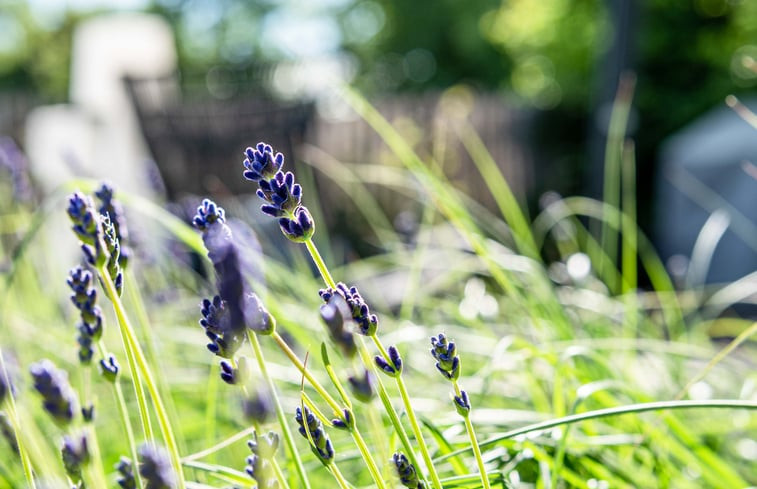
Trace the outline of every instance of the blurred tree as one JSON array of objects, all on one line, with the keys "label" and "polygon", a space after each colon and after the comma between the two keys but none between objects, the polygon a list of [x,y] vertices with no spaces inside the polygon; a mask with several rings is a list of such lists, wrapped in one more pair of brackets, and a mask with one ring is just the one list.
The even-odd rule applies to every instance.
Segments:
[{"label": "blurred tree", "polygon": [[343,32],[345,49],[355,55],[359,62],[359,83],[364,90],[375,91],[414,90],[449,87],[453,84],[463,82],[489,89],[500,88],[511,68],[510,62],[489,39],[482,20],[499,6],[499,0],[472,0],[465,2],[453,0],[421,0],[410,2],[387,0],[360,0],[347,6],[339,17]]},{"label": "blurred tree", "polygon": [[66,101],[68,88],[71,42],[73,30],[78,22],[83,18],[83,14],[67,11],[60,18],[52,19],[50,23],[43,23],[34,15],[27,2],[22,1],[6,0],[0,10],[0,91],[32,94],[36,98],[52,102]]}]

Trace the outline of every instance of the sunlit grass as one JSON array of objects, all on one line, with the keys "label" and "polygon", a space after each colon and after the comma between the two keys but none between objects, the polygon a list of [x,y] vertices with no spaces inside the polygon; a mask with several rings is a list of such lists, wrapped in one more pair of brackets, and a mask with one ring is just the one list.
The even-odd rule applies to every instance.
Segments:
[{"label": "sunlit grass", "polygon": [[[678,290],[635,220],[632,146],[617,138],[610,203],[575,197],[554,200],[531,220],[521,207],[475,133],[463,124],[456,133],[484,178],[498,208],[483,210],[448,181],[435,161],[424,158],[357,93],[347,91],[344,97],[380,135],[402,166],[386,168],[339,162],[318,148],[310,148],[312,171],[333,181],[365,219],[379,254],[345,263],[332,263],[326,226],[318,222],[315,240],[334,279],[356,285],[381,319],[379,336],[402,352],[404,384],[442,487],[482,487],[465,424],[450,400],[451,385],[440,378],[429,352],[429,337],[440,332],[455,340],[463,367],[459,381],[472,400],[471,415],[491,487],[728,487],[756,486],[757,378],[753,364],[755,323],[732,321],[733,342],[716,346],[707,335],[713,321],[734,302],[747,301],[757,290],[752,276],[714,290]],[[125,284],[123,306],[153,377],[153,388],[160,396],[189,487],[250,487],[255,483],[244,473],[251,422],[242,415],[241,392],[220,382],[216,359],[203,348],[206,340],[197,322],[199,301],[213,292],[212,271],[199,233],[157,203],[119,192],[137,240]],[[91,192],[98,183],[79,179],[48,196],[35,211],[6,199],[0,219],[3,270],[0,309],[0,346],[17,394],[2,405],[18,429],[27,465],[0,439],[0,487],[22,487],[28,478],[62,486],[65,477],[58,452],[63,431],[48,419],[29,384],[28,365],[46,357],[69,372],[71,382],[81,394],[83,380],[76,356],[75,315],[66,296],[65,271],[77,263],[74,235],[54,231],[68,226],[64,197],[74,189]],[[259,268],[253,285],[299,359],[308,356],[307,372],[337,396],[321,361],[321,343],[328,339],[318,313],[318,289],[325,286],[304,247],[291,243],[257,216],[257,200],[224,201],[229,216],[247,221],[261,244],[246,248]],[[110,486],[115,486],[115,463],[130,450],[118,422],[116,404],[108,384],[95,377],[92,387],[97,415],[94,422]],[[402,444],[381,404],[375,398],[369,406],[354,403],[363,435],[389,488],[400,486],[388,457]],[[267,372],[276,386],[291,429],[296,430],[294,411],[301,403],[303,375],[269,337],[260,336]],[[376,487],[362,452],[349,433],[327,428],[337,454],[335,464],[353,487]],[[366,189],[379,183],[421,211],[413,243],[403,243],[379,203]],[[139,410],[119,338],[117,317],[103,298],[107,326],[104,341],[119,358],[132,426],[139,427]],[[333,487],[335,481],[308,449],[306,438],[295,439],[312,487]],[[390,400],[410,434],[399,385],[382,376]],[[328,352],[335,374],[343,382],[356,366],[332,349]],[[291,487],[301,487],[292,460],[281,447],[277,457]],[[577,256],[591,264],[585,275],[576,275],[569,261]],[[316,188],[308,186],[304,200],[310,207],[318,198]],[[560,255],[546,264],[544,245],[550,244]],[[637,290],[641,272],[651,280],[651,290]],[[600,224],[601,236],[592,236],[586,218]],[[264,379],[256,374],[248,389],[264,387]],[[156,427],[163,423],[151,408],[151,420]],[[194,268],[189,266],[189,251],[196,253]],[[262,428],[279,430],[274,420]]]}]

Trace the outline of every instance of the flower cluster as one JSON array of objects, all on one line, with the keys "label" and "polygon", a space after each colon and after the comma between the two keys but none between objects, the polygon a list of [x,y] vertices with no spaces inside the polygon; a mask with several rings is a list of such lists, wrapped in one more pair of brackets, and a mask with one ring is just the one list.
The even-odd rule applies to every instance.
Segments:
[{"label": "flower cluster", "polygon": [[413,489],[425,489],[425,485],[418,477],[415,467],[411,464],[406,456],[402,452],[398,452],[393,455],[392,460],[393,463],[401,482],[405,487]]},{"label": "flower cluster", "polygon": [[58,369],[48,360],[43,360],[30,366],[30,371],[34,381],[34,388],[43,396],[43,406],[46,410],[58,424],[63,425],[70,423],[74,418],[77,403],[75,394],[72,389],[69,383],[67,374],[63,371]]},{"label": "flower cluster", "polygon": [[72,291],[70,298],[72,302],[79,311],[81,320],[77,328],[79,333],[77,340],[79,347],[79,360],[84,364],[90,364],[94,352],[93,345],[102,336],[102,312],[96,304],[97,294],[93,282],[93,275],[87,270],[77,267],[70,270],[67,283]]},{"label": "flower cluster", "polygon": [[118,201],[114,199],[115,190],[109,183],[102,183],[100,187],[94,194],[100,203],[98,210],[99,214],[108,217],[113,226],[116,237],[121,246],[118,258],[118,263],[121,268],[126,268],[130,252],[124,244],[128,239],[128,232],[122,207]]},{"label": "flower cluster", "polygon": [[206,198],[199,207],[193,221],[194,226],[201,231],[204,243],[215,270],[219,294],[211,300],[205,299],[202,304],[201,311],[203,317],[200,321],[212,343],[208,345],[209,350],[222,357],[231,358],[244,340],[246,327],[244,300],[246,285],[239,269],[239,253],[231,238],[231,229],[225,224],[225,211]]},{"label": "flower cluster", "polygon": [[136,483],[134,475],[132,461],[126,457],[121,457],[119,461],[115,466],[116,471],[120,474],[117,480],[118,485],[123,489],[136,489]]},{"label": "flower cluster", "polygon": [[333,296],[339,295],[346,301],[353,319],[357,324],[359,333],[366,336],[371,336],[375,334],[378,327],[378,319],[376,315],[371,313],[369,308],[356,287],[347,287],[343,282],[337,283],[336,290],[330,287],[319,291],[320,296],[327,304]]},{"label": "flower cluster", "polygon": [[63,464],[67,474],[75,481],[81,481],[82,477],[82,467],[88,463],[90,459],[90,455],[86,435],[82,435],[73,437],[64,436],[63,445],[61,449],[61,453]]},{"label": "flower cluster", "polygon": [[123,284],[123,275],[120,263],[121,251],[120,241],[113,223],[108,216],[101,216],[101,222],[103,233],[103,241],[108,252],[108,257],[105,265],[109,276],[114,283],[117,292],[119,296],[122,294]]},{"label": "flower cluster", "polygon": [[443,333],[439,333],[436,337],[431,337],[431,342],[432,346],[431,351],[432,356],[437,360],[436,367],[441,374],[449,380],[455,381],[459,378],[460,372],[460,361],[456,351],[456,346],[454,342],[448,341],[446,337]]},{"label": "flower cluster", "polygon": [[274,457],[279,445],[279,436],[271,430],[265,435],[258,437],[257,433],[253,432],[252,439],[248,441],[248,446],[252,453],[246,460],[247,464],[246,471],[257,483],[257,487],[261,489],[277,489],[279,486],[273,465],[274,461]]},{"label": "flower cluster", "polygon": [[247,148],[245,152],[246,158],[243,163],[245,168],[244,177],[258,184],[257,195],[267,203],[261,207],[261,211],[268,215],[279,219],[280,228],[286,237],[295,242],[303,242],[309,240],[314,232],[314,225],[313,220],[307,208],[301,204],[302,192],[302,187],[295,183],[293,173],[281,171],[284,161],[284,156],[280,153],[274,153],[271,146],[262,142],[257,144],[255,148]]},{"label": "flower cluster", "polygon": [[260,389],[255,392],[250,393],[250,395],[245,397],[242,402],[242,409],[245,419],[255,424],[263,424],[274,414],[275,408],[271,393],[264,389]]},{"label": "flower cluster", "polygon": [[227,312],[226,303],[217,295],[211,300],[205,298],[201,304],[201,313],[202,317],[199,322],[201,326],[205,329],[206,336],[210,339],[211,343],[207,344],[208,350],[217,355],[224,358],[231,358],[244,340],[244,329],[230,327],[229,318]]},{"label": "flower cluster", "polygon": [[82,250],[89,264],[97,268],[106,265],[108,273],[115,286],[117,293],[121,294],[123,286],[123,278],[119,260],[121,249],[118,234],[109,216],[95,213],[95,207],[91,198],[77,191],[70,196],[67,212],[73,224],[73,230],[82,243]]},{"label": "flower cluster", "polygon": [[82,249],[88,262],[94,266],[100,266],[106,262],[106,256],[102,249],[100,221],[98,216],[94,211],[94,204],[91,198],[77,191],[72,194],[69,198],[69,204],[67,212],[73,224],[72,229],[82,243]]},{"label": "flower cluster", "polygon": [[235,367],[227,360],[223,360],[220,362],[221,372],[221,377],[226,383],[231,385],[240,384],[244,385],[251,376],[251,369],[247,357],[242,356]]},{"label": "flower cluster", "polygon": [[320,307],[320,315],[329,332],[329,334],[333,342],[340,347],[344,356],[351,358],[355,356],[357,349],[353,333],[345,327],[345,319],[351,320],[351,315],[346,301],[340,295],[336,294],[330,298],[328,302]]},{"label": "flower cluster", "polygon": [[398,350],[395,346],[390,346],[387,351],[389,358],[387,359],[379,355],[375,356],[374,361],[377,366],[385,373],[390,376],[395,377],[399,376],[402,371],[402,360]]},{"label": "flower cluster", "polygon": [[13,197],[15,201],[28,203],[32,201],[34,194],[33,188],[29,179],[28,163],[22,152],[11,137],[3,136],[0,139],[0,167],[6,170],[9,174],[13,190]]},{"label": "flower cluster", "polygon": [[113,354],[109,354],[107,357],[100,360],[100,367],[101,373],[105,379],[109,382],[114,383],[117,377],[120,367]]},{"label": "flower cluster", "polygon": [[304,407],[304,418],[303,411],[300,407],[296,407],[295,419],[299,426],[299,431],[302,436],[309,440],[312,451],[324,465],[329,465],[333,460],[335,455],[332,444],[322,427],[321,421],[306,407]]},{"label": "flower cluster", "polygon": [[[226,359],[232,359],[245,340],[248,328],[259,334],[270,335],[275,329],[275,320],[265,308],[255,293],[249,292],[250,287],[242,274],[243,257],[233,239],[232,232],[226,222],[225,211],[209,199],[205,199],[198,208],[193,221],[194,226],[202,232],[203,240],[216,274],[218,294],[211,299],[204,299],[201,304],[201,318],[199,322],[211,342],[206,347],[214,354]],[[221,376],[225,383],[234,384],[242,382],[249,376],[249,369],[245,365],[233,366],[231,362],[224,359],[221,363]]]},{"label": "flower cluster", "polygon": [[446,337],[442,332],[436,336],[431,338],[431,342],[432,346],[431,351],[432,356],[437,360],[436,367],[439,372],[447,379],[455,383],[458,394],[454,395],[454,401],[457,412],[462,416],[467,417],[471,409],[469,398],[466,392],[457,388],[457,381],[460,375],[460,361],[456,351],[456,346],[454,342],[448,341]]},{"label": "flower cluster", "polygon": [[6,384],[6,374],[4,369],[0,368],[0,405],[2,405],[6,395],[11,392],[11,387]]},{"label": "flower cluster", "polygon": [[371,373],[366,368],[362,376],[353,375],[348,377],[348,382],[350,386],[352,394],[361,402],[368,402],[375,396],[374,379]]},{"label": "flower cluster", "polygon": [[150,443],[141,446],[139,450],[140,463],[139,472],[142,477],[145,484],[145,489],[174,489],[176,486],[176,477],[173,470],[167,455],[164,450]]}]

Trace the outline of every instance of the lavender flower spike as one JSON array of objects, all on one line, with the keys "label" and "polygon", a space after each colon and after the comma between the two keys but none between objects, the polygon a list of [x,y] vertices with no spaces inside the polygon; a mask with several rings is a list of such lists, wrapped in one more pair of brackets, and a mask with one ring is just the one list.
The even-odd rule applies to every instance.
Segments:
[{"label": "lavender flower spike", "polygon": [[377,366],[386,374],[393,377],[398,377],[402,371],[402,359],[396,347],[392,345],[388,349],[389,358],[387,359],[379,355],[375,356],[374,361]]},{"label": "lavender flower spike", "polygon": [[113,225],[116,237],[121,246],[118,263],[121,268],[125,268],[128,262],[128,258],[130,254],[129,250],[124,244],[128,239],[128,235],[123,208],[118,201],[114,199],[115,188],[108,183],[103,182],[98,190],[94,194],[101,204],[98,210],[101,216],[108,216]]},{"label": "lavender flower spike", "polygon": [[136,489],[136,483],[133,471],[132,463],[130,459],[122,456],[119,461],[115,466],[116,471],[118,472],[120,476],[117,480],[118,485],[123,489]]},{"label": "lavender flower spike", "polygon": [[441,332],[435,337],[431,338],[432,347],[431,352],[432,356],[437,360],[436,367],[439,372],[448,380],[455,381],[459,378],[460,372],[460,361],[457,355],[455,343],[447,340],[446,336]]},{"label": "lavender flower spike", "polygon": [[415,467],[411,464],[406,456],[401,452],[396,452],[393,456],[392,461],[394,465],[401,482],[405,487],[413,489],[425,489],[425,484],[419,480]]},{"label": "lavender flower spike", "polygon": [[81,321],[78,326],[79,335],[77,339],[79,346],[79,358],[81,363],[90,364],[94,353],[93,344],[102,336],[102,312],[96,304],[97,295],[92,274],[80,267],[70,270],[67,282],[72,291],[70,298],[73,304],[79,309]]},{"label": "lavender flower spike", "polygon": [[277,434],[271,431],[265,435],[258,437],[257,433],[253,431],[253,437],[248,442],[248,446],[253,454],[247,458],[247,464],[246,472],[257,482],[259,489],[278,489],[279,486],[273,466],[273,461],[275,453],[279,445],[279,438]]},{"label": "lavender flower spike", "polygon": [[67,211],[73,225],[72,229],[82,243],[82,250],[90,264],[97,267],[101,266],[106,262],[106,257],[101,242],[102,232],[100,224],[100,217],[94,211],[95,208],[91,198],[77,191],[72,194],[69,198],[69,203]]},{"label": "lavender flower spike", "polygon": [[262,142],[257,144],[255,149],[249,147],[244,151],[247,157],[243,162],[246,169],[243,175],[246,179],[257,182],[263,179],[268,179],[273,178],[283,165],[284,161],[284,156],[280,153],[274,154],[271,146]]},{"label": "lavender flower spike", "polygon": [[63,445],[61,451],[62,458],[64,467],[68,475],[73,479],[80,482],[82,478],[81,469],[90,461],[90,456],[87,439],[85,435],[76,437],[64,436]]},{"label": "lavender flower spike", "polygon": [[176,486],[176,478],[167,455],[164,450],[152,444],[143,444],[139,450],[139,456],[141,460],[139,471],[143,478],[145,485],[145,489],[174,489]]},{"label": "lavender flower spike", "polygon": [[311,215],[306,207],[301,204],[302,194],[302,187],[295,182],[294,174],[290,172],[284,173],[281,169],[284,163],[284,156],[280,153],[275,153],[270,145],[261,142],[257,144],[255,148],[246,148],[245,153],[246,158],[243,163],[245,168],[243,174],[245,178],[256,183],[258,187],[256,193],[265,203],[261,208],[262,212],[272,217],[279,219],[279,224],[282,231],[287,238],[295,242],[304,242],[310,239],[314,232],[314,223]]},{"label": "lavender flower spike", "polygon": [[372,336],[376,331],[378,327],[378,319],[376,315],[372,314],[367,304],[359,293],[357,288],[353,286],[349,287],[340,281],[334,289],[330,288],[322,289],[318,293],[327,304],[334,295],[339,295],[346,301],[353,319],[358,324],[358,331],[361,335],[368,336]]},{"label": "lavender flower spike", "polygon": [[312,441],[311,448],[313,452],[324,465],[329,465],[334,459],[334,451],[331,442],[322,427],[320,420],[306,407],[304,409],[304,416],[301,408],[297,406],[296,411],[295,419],[300,426],[299,431],[302,436]]},{"label": "lavender flower spike", "polygon": [[65,425],[71,422],[77,409],[76,408],[77,403],[75,395],[68,381],[68,377],[65,371],[57,369],[51,361],[47,360],[43,360],[30,366],[30,371],[34,381],[34,387],[43,396],[43,405],[45,409],[59,425]]}]

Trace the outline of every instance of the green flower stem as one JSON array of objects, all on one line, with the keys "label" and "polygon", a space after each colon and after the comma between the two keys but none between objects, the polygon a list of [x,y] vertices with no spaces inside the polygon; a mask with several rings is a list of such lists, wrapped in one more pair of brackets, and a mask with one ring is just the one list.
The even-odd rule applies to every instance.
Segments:
[{"label": "green flower stem", "polygon": [[[132,378],[132,383],[135,391],[138,407],[140,420],[145,440],[153,440],[154,438],[146,398],[133,352],[123,331],[119,320],[119,330],[121,334],[122,343],[127,359]],[[107,351],[101,338],[98,342],[98,348],[102,359],[107,359]],[[109,281],[110,279],[107,271],[101,270],[101,275],[107,275]]]},{"label": "green flower stem", "polygon": [[424,440],[419,424],[413,410],[407,390],[401,375],[396,377],[396,382],[402,399],[417,442],[421,451],[426,466],[435,488],[442,489],[442,485],[434,466],[429,452]]},{"label": "green flower stem", "polygon": [[255,427],[249,427],[210,447],[201,451],[188,455],[182,458],[182,463],[186,465],[194,461],[198,460],[215,453],[235,443],[252,435],[256,431]]},{"label": "green flower stem", "polygon": [[[100,486],[107,487],[107,479],[103,465],[100,447],[96,430],[91,422],[85,422],[85,428],[88,437],[92,442],[92,453],[94,461],[91,471],[90,477]],[[83,399],[92,399],[91,389],[92,365],[87,365],[82,372],[82,383]]]},{"label": "green flower stem", "polygon": [[[476,436],[473,425],[470,419],[470,411],[462,418],[464,418],[466,430],[468,434],[478,467],[484,489],[490,489],[490,485],[483,461],[480,448]],[[457,396],[461,397],[461,390],[456,379],[454,382],[454,388]]]},{"label": "green flower stem", "polygon": [[[17,414],[14,396],[12,391],[9,387],[6,397],[6,404],[11,424],[13,428],[15,439],[27,484],[30,489],[36,489],[31,461],[22,438],[20,428],[20,423]],[[0,347],[0,373],[4,378],[5,385],[12,386],[8,375],[3,353]]]},{"label": "green flower stem", "polygon": [[89,441],[91,439],[92,453],[92,457],[94,461],[93,465],[90,469],[90,476],[92,480],[97,482],[96,487],[107,487],[107,479],[103,465],[101,451],[96,431],[93,426],[89,425],[86,429]]},{"label": "green flower stem", "polygon": [[[131,454],[133,464],[135,468],[138,463],[138,457],[137,448],[134,435],[129,418],[128,410],[120,384],[116,381],[114,384],[114,388],[118,407],[126,432]],[[139,474],[139,470],[135,470],[134,473],[137,488],[142,487],[141,480],[141,475]]]},{"label": "green flower stem", "polygon": [[[157,371],[154,370],[158,389],[159,392],[170,392],[169,386],[164,371],[160,366],[161,362],[156,349],[154,336],[150,334],[150,321],[140,289],[137,287],[126,287],[124,292],[135,315],[136,325],[142,333],[143,337],[142,340],[145,345],[146,358],[149,360],[149,364],[155,366]],[[171,417],[170,419],[178,419],[176,407],[171,396],[167,396],[165,399],[167,410]],[[124,272],[124,280],[128,283],[137,283],[137,277],[127,269]],[[177,445],[180,449],[185,450],[186,446],[180,431],[174,434],[177,438]],[[220,381],[220,375],[216,378]]]},{"label": "green flower stem", "polygon": [[[377,391],[384,407],[410,458],[412,463],[418,466],[412,447],[403,427],[389,399],[379,373],[374,363],[371,359],[361,338],[358,343],[361,356],[365,365],[369,367],[377,381]],[[322,258],[316,246],[311,239],[307,239],[305,244],[326,285],[336,290],[336,284]],[[441,485],[438,481],[438,476],[435,472],[432,465],[428,464],[434,480],[436,489],[441,489]],[[428,456],[422,437],[418,437],[417,431],[415,436],[419,439],[419,443],[424,451],[424,456]],[[408,413],[412,413],[412,409],[407,409],[408,405],[406,402],[406,409]],[[381,353],[388,359],[388,355],[385,350]],[[381,343],[377,341],[374,334],[374,342]]]},{"label": "green flower stem", "polygon": [[[371,369],[378,385],[378,389],[379,397],[397,432],[402,440],[404,446],[412,460],[417,466],[417,462],[408,438],[402,425],[387,394],[375,364],[371,360],[364,343],[361,338],[359,342],[361,352],[360,355],[363,359],[363,363]],[[307,239],[305,244],[311,257],[323,279],[329,287],[336,290],[336,284],[329,271],[312,239]],[[418,436],[421,432],[414,414],[411,418],[414,423],[413,427],[415,431],[418,442],[424,455],[427,460],[428,469],[434,482],[435,489],[442,489],[439,477],[431,464],[431,458],[422,437]],[[413,412],[407,397],[407,391],[405,391],[405,408],[409,416]],[[383,487],[383,481],[377,468],[375,474],[374,478],[379,485],[379,487]],[[373,461],[369,451],[363,455],[370,457],[365,461]],[[362,440],[362,437],[358,436],[355,440],[360,448],[358,437]],[[381,352],[388,359],[389,358],[385,351]],[[379,342],[374,334],[374,342]]]},{"label": "green flower stem", "polygon": [[[153,400],[160,430],[167,447],[178,481],[179,489],[185,489],[186,485],[176,442],[161,396],[156,387],[155,382],[132,327],[126,314],[122,303],[110,276],[104,266],[98,267],[98,272],[104,284],[118,320],[119,328],[130,363],[134,377],[133,382],[136,391],[140,391],[135,387],[140,384],[139,376],[143,377],[147,385],[148,390]],[[134,358],[129,356],[130,351]],[[141,402],[146,401],[142,398]]]},{"label": "green flower stem", "polygon": [[370,472],[379,489],[385,489],[384,480],[372,456],[370,451],[356,425],[351,429],[351,433],[359,449],[363,458],[367,463]]},{"label": "green flower stem", "polygon": [[[137,447],[133,431],[131,424],[127,405],[118,378],[113,382],[114,393],[116,398],[116,402],[124,429],[126,434],[130,452],[134,466],[136,467],[138,460]],[[100,355],[103,359],[106,358],[107,352],[102,337],[97,343],[97,345]],[[141,488],[141,477],[138,470],[134,470],[136,486]]]},{"label": "green flower stem", "polygon": [[282,470],[276,459],[272,457],[271,464],[273,468],[276,475],[277,480],[278,480],[281,488],[288,489],[290,487]]},{"label": "green flower stem", "polygon": [[[381,374],[377,369],[366,347],[362,336],[358,336],[358,350],[365,365],[369,366],[377,382],[377,392],[386,412],[388,415],[396,433],[397,433],[411,463],[416,467],[420,467],[410,440],[392,404],[385,387],[381,378]],[[424,482],[427,482],[424,475]]]},{"label": "green flower stem", "polygon": [[341,489],[351,489],[341,472],[338,468],[335,463],[331,463],[328,467],[329,472],[334,476],[338,483]]},{"label": "green flower stem", "polygon": [[[215,364],[211,364],[209,375],[207,382],[206,405],[205,418],[205,429],[206,441],[205,445],[209,446],[215,438],[216,432],[216,419],[218,392],[219,383],[221,382],[218,372],[218,368]],[[210,462],[214,462],[214,459],[210,459]],[[183,460],[188,459],[185,456]]]},{"label": "green flower stem", "polygon": [[[411,404],[407,389],[402,376],[398,375],[395,379],[399,391],[414,434],[433,484],[435,488],[441,489],[441,483],[432,461],[426,444],[418,422]],[[380,354],[389,362],[389,354],[376,334],[371,337]],[[417,462],[410,461],[418,467]]]},{"label": "green flower stem", "polygon": [[282,337],[275,330],[271,335],[284,354],[288,357],[291,362],[308,381],[310,384],[323,399],[324,401],[328,403],[336,416],[342,418],[343,414],[339,405],[336,401],[310,373],[294,352],[290,348]]},{"label": "green flower stem", "polygon": [[[703,401],[693,400],[686,400],[682,401],[666,401],[643,403],[595,410],[545,421],[508,431],[492,437],[479,443],[480,447],[488,446],[523,434],[550,429],[559,426],[593,419],[652,411],[667,410],[692,409],[696,408],[705,409],[738,409],[757,410],[757,402],[742,400],[707,400]],[[439,456],[435,460],[439,462],[465,453],[472,448],[465,447]]]},{"label": "green flower stem", "polygon": [[309,239],[304,242],[310,255],[319,271],[326,284],[333,289],[336,289],[336,284],[329,272],[317,248],[311,239]]},{"label": "green flower stem", "polygon": [[[274,331],[271,335],[285,354],[289,357],[290,360],[311,385],[318,393],[330,406],[338,418],[346,422],[344,418],[344,414],[338,404],[316,379],[311,375],[304,365],[277,332]],[[366,462],[373,478],[379,488],[385,488],[384,483],[377,466],[359,430],[354,425],[350,432],[363,458]]]},{"label": "green flower stem", "polygon": [[280,426],[282,430],[286,446],[295,464],[296,470],[304,488],[310,488],[310,484],[308,479],[307,474],[294,442],[287,420],[276,391],[275,385],[267,369],[261,346],[255,333],[247,328],[247,335],[254,351],[257,362],[273,399],[277,418]]}]

